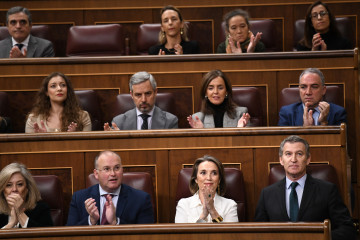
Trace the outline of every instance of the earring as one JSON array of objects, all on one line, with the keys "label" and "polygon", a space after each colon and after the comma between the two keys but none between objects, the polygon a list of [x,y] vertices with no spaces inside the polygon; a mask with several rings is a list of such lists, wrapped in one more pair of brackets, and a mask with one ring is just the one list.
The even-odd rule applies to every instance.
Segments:
[{"label": "earring", "polygon": [[184,33],[184,29],[182,27],[180,30],[180,34],[183,35]]},{"label": "earring", "polygon": [[161,33],[163,38],[165,38],[165,31],[161,31],[163,32]]},{"label": "earring", "polygon": [[227,99],[228,95],[227,93],[225,97],[226,97]]},{"label": "earring", "polygon": [[205,95],[205,99],[207,99],[209,97]]}]

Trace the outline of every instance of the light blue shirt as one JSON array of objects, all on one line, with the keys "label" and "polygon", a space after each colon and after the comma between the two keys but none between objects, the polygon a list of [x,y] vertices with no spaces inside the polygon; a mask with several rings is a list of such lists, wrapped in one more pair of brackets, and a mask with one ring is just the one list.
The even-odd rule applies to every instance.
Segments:
[{"label": "light blue shirt", "polygon": [[[320,117],[320,112],[319,107],[315,107],[317,108],[313,109],[313,116],[312,114],[314,121],[314,125],[319,125],[318,123],[319,115]],[[303,108],[305,112],[305,106],[303,103]]]},{"label": "light blue shirt", "polygon": [[[307,176],[307,174],[305,174],[305,175],[298,180],[297,179],[298,184],[296,188],[295,189],[298,197],[298,201],[299,207],[300,208],[302,198],[304,189],[305,183]],[[289,217],[290,217],[289,203],[290,201],[289,199],[291,191],[291,187],[290,186],[293,181],[292,181],[286,177],[286,189],[285,193],[286,205],[287,212]]]}]

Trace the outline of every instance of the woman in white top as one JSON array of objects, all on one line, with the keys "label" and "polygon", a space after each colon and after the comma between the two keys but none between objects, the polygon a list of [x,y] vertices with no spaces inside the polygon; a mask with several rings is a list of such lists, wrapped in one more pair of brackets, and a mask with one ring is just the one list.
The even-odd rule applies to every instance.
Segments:
[{"label": "woman in white top", "polygon": [[238,222],[237,207],[236,201],[222,197],[225,193],[226,185],[224,173],[224,168],[221,162],[214,157],[207,155],[196,160],[193,166],[193,170],[189,186],[191,193],[192,191],[193,196],[181,199],[178,203],[176,210],[175,223],[201,223],[212,222],[216,223],[225,222]]},{"label": "woman in white top", "polygon": [[76,131],[91,131],[91,120],[89,114],[81,109],[70,81],[63,73],[55,72],[45,78],[42,83],[41,87],[39,91],[33,108],[29,114],[26,122],[25,131],[27,133],[53,132]]}]

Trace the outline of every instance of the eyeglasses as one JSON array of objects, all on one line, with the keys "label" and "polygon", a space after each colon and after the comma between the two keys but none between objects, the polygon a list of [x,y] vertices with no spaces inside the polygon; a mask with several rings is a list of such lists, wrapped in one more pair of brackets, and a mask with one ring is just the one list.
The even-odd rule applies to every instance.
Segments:
[{"label": "eyeglasses", "polygon": [[311,18],[318,18],[319,15],[321,18],[329,14],[328,13],[327,11],[320,11],[319,13],[315,12],[310,15]]},{"label": "eyeglasses", "polygon": [[110,167],[104,167],[101,169],[97,169],[98,171],[102,171],[106,173],[110,173],[112,171],[115,173],[119,173],[121,170],[121,166],[119,165],[116,166],[112,168]]}]

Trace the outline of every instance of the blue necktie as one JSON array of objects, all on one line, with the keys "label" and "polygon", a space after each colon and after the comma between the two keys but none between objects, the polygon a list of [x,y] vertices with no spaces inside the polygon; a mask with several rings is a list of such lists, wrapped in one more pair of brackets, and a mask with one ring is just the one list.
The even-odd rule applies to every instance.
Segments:
[{"label": "blue necktie", "polygon": [[290,206],[290,219],[292,222],[296,222],[299,210],[298,199],[297,193],[295,189],[297,187],[298,183],[299,182],[292,182],[290,186],[291,187],[290,198],[289,196],[290,202],[289,200]]},{"label": "blue necktie", "polygon": [[21,50],[24,45],[25,44],[17,43],[19,44],[14,44],[19,48],[20,52]]}]

